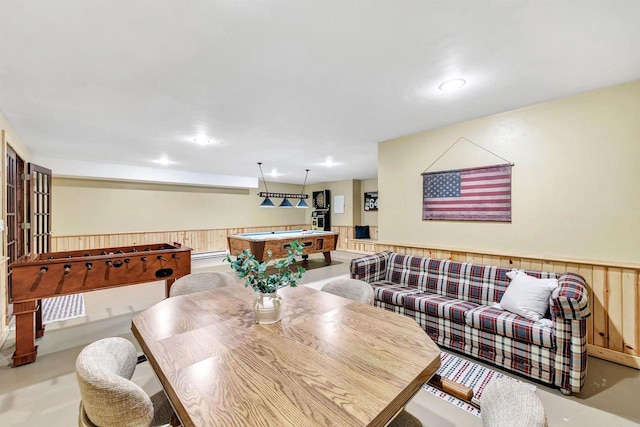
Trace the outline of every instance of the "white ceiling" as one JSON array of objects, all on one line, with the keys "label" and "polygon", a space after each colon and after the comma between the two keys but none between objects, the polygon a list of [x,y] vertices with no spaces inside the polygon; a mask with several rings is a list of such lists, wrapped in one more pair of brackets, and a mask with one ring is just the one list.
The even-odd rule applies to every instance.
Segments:
[{"label": "white ceiling", "polygon": [[[266,173],[275,168],[284,175],[266,180],[302,184],[305,169],[310,169],[309,183],[350,179],[364,179],[377,177],[377,142],[384,140],[640,78],[640,1],[535,1],[353,1],[268,1],[96,1],[90,0],[0,1],[0,107],[37,159],[52,158],[163,168],[151,162],[165,155],[176,163],[166,168],[180,171],[258,177],[257,161],[262,161]],[[436,88],[443,81],[457,76],[469,82],[462,91],[445,93]],[[197,146],[190,141],[200,132],[221,143],[213,146]],[[329,158],[341,164],[331,168],[321,164]]]}]

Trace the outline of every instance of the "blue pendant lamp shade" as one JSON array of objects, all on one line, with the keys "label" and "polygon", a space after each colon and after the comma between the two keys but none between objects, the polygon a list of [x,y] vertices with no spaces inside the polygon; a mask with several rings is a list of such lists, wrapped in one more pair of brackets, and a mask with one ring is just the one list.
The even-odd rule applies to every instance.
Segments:
[{"label": "blue pendant lamp shade", "polygon": [[[275,207],[274,203],[270,200],[268,196],[267,196],[259,206],[262,207],[267,208],[271,208]],[[265,192],[268,193],[268,189],[267,186],[266,181],[264,178],[263,172],[261,166],[261,162],[256,163],[258,164],[261,174],[265,187]]]},{"label": "blue pendant lamp shade", "polygon": [[292,208],[293,206],[290,201],[286,198],[284,198],[280,204],[279,207],[284,208]]},{"label": "blue pendant lamp shade", "polygon": [[[308,204],[306,202],[303,198],[300,198],[300,199],[296,205],[295,207],[298,208],[308,208]],[[306,186],[306,182],[308,175],[309,169],[306,169],[306,173],[302,191],[301,193],[301,197],[304,193],[305,187]]]},{"label": "blue pendant lamp shade", "polygon": [[271,200],[267,197],[265,197],[265,198],[261,204],[260,203],[259,207],[269,208],[271,208],[275,207],[275,206]]}]

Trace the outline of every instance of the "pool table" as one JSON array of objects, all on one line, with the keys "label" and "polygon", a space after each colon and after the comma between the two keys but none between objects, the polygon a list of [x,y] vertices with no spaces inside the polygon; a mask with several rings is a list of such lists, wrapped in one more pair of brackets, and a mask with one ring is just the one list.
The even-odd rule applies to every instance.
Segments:
[{"label": "pool table", "polygon": [[323,253],[327,265],[331,264],[331,256],[330,251],[335,250],[338,240],[338,233],[332,231],[310,230],[290,230],[288,231],[279,231],[236,234],[228,235],[228,245],[231,255],[234,256],[246,249],[250,249],[251,253],[261,262],[268,259],[267,251],[271,250],[273,259],[283,258],[286,257],[292,241],[297,240],[304,248],[303,260],[307,260],[309,254],[316,253]]}]

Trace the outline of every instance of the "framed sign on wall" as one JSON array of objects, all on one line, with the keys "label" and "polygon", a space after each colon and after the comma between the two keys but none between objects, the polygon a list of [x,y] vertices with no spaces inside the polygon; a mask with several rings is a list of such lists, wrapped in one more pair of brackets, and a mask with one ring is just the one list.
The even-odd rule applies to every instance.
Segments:
[{"label": "framed sign on wall", "polygon": [[364,195],[364,210],[367,211],[377,211],[378,209],[378,193],[377,191],[375,192],[365,192]]},{"label": "framed sign on wall", "polygon": [[314,209],[328,210],[330,206],[330,190],[321,190],[319,191],[315,191],[311,194],[313,194],[313,203]]}]

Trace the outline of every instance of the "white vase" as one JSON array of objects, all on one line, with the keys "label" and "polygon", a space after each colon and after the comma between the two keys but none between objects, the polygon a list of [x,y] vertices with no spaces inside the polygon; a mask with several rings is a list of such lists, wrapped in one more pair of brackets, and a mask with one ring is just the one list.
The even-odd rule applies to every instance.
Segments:
[{"label": "white vase", "polygon": [[256,323],[263,324],[271,324],[280,321],[281,317],[283,300],[277,292],[269,293],[257,293],[253,306]]}]

